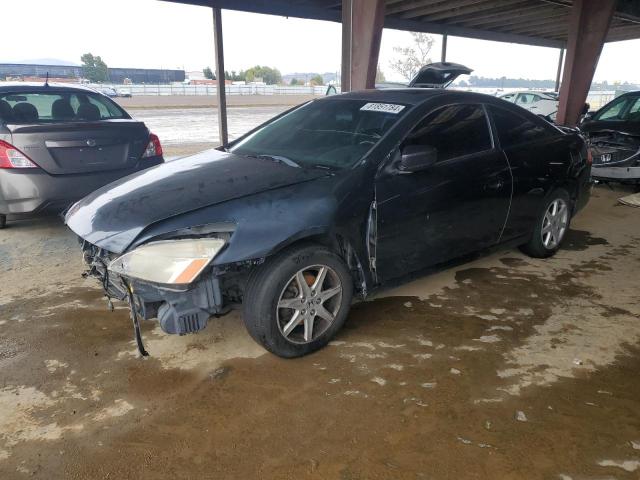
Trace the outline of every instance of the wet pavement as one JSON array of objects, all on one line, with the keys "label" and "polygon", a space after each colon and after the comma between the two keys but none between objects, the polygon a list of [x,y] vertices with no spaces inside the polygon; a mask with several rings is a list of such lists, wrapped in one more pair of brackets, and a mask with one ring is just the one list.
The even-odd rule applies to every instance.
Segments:
[{"label": "wet pavement", "polygon": [[[178,147],[188,144],[218,144],[218,125],[217,108],[158,108],[156,109],[128,109],[129,113],[135,118],[144,122],[161,140],[163,146]],[[265,122],[271,118],[292,107],[288,106],[250,106],[228,108],[228,118],[229,138],[233,140],[255,127]]]},{"label": "wet pavement", "polygon": [[81,265],[74,238],[53,220],[14,224],[0,239],[0,478],[145,479],[205,478],[350,479],[638,479],[640,474],[640,331],[637,272],[640,265],[640,210],[616,205],[617,192],[597,188],[589,207],[576,218],[562,250],[551,260],[532,260],[516,250],[502,250],[407,283],[354,306],[344,329],[326,349],[299,360],[283,360],[263,352],[245,333],[238,312],[214,321],[199,335],[181,337],[165,336],[152,321],[142,325],[150,359],[137,358],[126,308],[110,312],[94,283],[77,278]]}]

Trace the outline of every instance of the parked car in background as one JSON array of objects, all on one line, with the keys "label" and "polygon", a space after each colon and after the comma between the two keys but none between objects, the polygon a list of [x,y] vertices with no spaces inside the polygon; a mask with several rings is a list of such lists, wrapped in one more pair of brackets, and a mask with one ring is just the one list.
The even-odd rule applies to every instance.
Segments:
[{"label": "parked car in background", "polygon": [[128,98],[132,97],[131,91],[127,89],[117,89],[113,87],[103,87],[99,89],[99,92],[111,98],[122,97]]},{"label": "parked car in background", "polygon": [[60,211],[94,190],[115,180],[163,162],[162,148],[158,137],[150,132],[143,122],[134,120],[119,106],[107,97],[89,88],[65,85],[17,83],[0,85],[0,229],[6,225],[7,215],[19,217],[52,210]]},{"label": "parked car in background", "polygon": [[450,62],[436,62],[423,66],[409,83],[408,86],[418,88],[447,88],[456,79],[461,75],[469,75],[473,70],[461,64]]},{"label": "parked car in background", "polygon": [[488,95],[439,89],[408,88],[395,90],[369,90],[325,97],[287,111],[223,148],[180,159],[116,182],[85,197],[69,210],[65,222],[80,237],[89,272],[100,280],[108,295],[130,302],[140,352],[144,355],[137,319],[157,318],[164,332],[176,334],[194,333],[206,327],[210,315],[221,315],[242,302],[245,324],[252,337],[269,351],[284,357],[302,356],[326,345],[346,321],[354,292],[363,298],[376,288],[421,269],[501,244],[518,245],[532,257],[549,257],[559,249],[572,217],[589,201],[590,160],[585,141],[578,131],[559,129],[535,115]]},{"label": "parked car in background", "polygon": [[554,121],[558,110],[559,98],[557,92],[527,91],[522,91],[518,92],[512,92],[498,96],[502,99],[508,101],[528,110],[533,113],[546,117],[550,120]]},{"label": "parked car in background", "polygon": [[607,104],[596,112],[585,115],[580,127],[587,137],[593,153],[593,162],[592,175],[595,179],[603,181],[614,181],[633,184],[640,186],[640,91],[623,94]]},{"label": "parked car in background", "polygon": [[127,89],[119,88],[120,89],[116,89],[117,96],[120,97],[127,98],[131,98],[132,96],[131,90]]},{"label": "parked car in background", "polygon": [[111,98],[115,98],[118,97],[118,93],[115,88],[111,87],[103,87],[99,89],[99,92]]}]

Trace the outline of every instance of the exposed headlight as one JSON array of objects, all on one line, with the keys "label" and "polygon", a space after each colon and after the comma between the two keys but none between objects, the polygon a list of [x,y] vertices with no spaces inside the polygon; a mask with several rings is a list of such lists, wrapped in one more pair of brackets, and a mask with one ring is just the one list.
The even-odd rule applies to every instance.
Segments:
[{"label": "exposed headlight", "polygon": [[167,284],[188,284],[193,282],[203,270],[220,251],[225,244],[224,240],[216,238],[174,240],[153,242],[139,247],[123,255],[111,262],[108,267],[109,271],[123,276],[156,283]]}]

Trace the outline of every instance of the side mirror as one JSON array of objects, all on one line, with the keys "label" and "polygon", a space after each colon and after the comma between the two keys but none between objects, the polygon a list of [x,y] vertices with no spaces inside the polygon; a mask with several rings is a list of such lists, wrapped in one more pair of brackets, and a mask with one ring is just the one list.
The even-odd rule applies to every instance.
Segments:
[{"label": "side mirror", "polygon": [[415,172],[427,169],[435,164],[437,160],[437,149],[431,146],[419,145],[407,145],[402,149],[399,170],[403,172]]}]

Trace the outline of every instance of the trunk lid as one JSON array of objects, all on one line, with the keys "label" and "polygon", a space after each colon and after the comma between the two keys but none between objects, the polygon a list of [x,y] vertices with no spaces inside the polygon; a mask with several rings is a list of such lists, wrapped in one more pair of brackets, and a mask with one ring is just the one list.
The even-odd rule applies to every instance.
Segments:
[{"label": "trunk lid", "polygon": [[469,75],[473,70],[463,65],[450,62],[436,62],[424,66],[409,83],[408,87],[427,88],[445,88],[459,76],[464,74]]},{"label": "trunk lid", "polygon": [[28,124],[12,124],[6,125],[12,136],[11,143],[24,153],[46,172],[53,175],[91,173],[114,170],[133,168],[141,157],[149,140],[149,131],[143,122],[127,119],[120,120],[104,120],[89,122],[71,122]]}]

